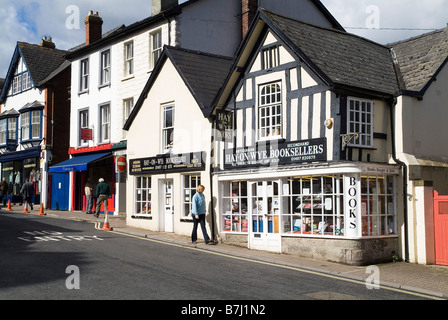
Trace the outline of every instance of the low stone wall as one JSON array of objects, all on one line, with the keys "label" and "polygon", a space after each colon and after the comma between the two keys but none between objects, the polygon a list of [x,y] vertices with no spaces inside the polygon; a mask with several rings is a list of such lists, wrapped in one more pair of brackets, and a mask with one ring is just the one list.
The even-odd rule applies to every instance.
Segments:
[{"label": "low stone wall", "polygon": [[392,261],[394,255],[398,253],[398,237],[375,238],[361,239],[334,239],[312,238],[302,238],[282,237],[282,253],[291,254],[314,259],[336,262],[351,265],[368,265]]},{"label": "low stone wall", "polygon": [[[285,237],[282,237],[282,252],[286,254],[297,255],[297,256],[358,266],[368,265],[392,261],[394,255],[398,254],[398,237],[367,238],[363,239],[341,239],[329,238]],[[244,247],[248,247],[248,236],[240,234],[222,234],[221,239],[224,243]]]}]

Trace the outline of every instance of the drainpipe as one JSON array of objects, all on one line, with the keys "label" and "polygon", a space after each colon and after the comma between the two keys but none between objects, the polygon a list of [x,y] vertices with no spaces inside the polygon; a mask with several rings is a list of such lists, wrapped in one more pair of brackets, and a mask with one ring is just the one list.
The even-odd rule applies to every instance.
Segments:
[{"label": "drainpipe", "polygon": [[213,161],[215,152],[213,144],[214,144],[214,126],[215,122],[212,117],[211,130],[211,138],[210,143],[211,141],[210,149],[209,154],[210,152],[209,160],[210,158],[209,172],[210,190],[211,198],[210,202],[211,222],[211,238],[214,242],[215,240],[215,211],[214,209],[215,205],[214,201],[213,182],[213,174],[212,176],[213,168]]},{"label": "drainpipe", "polygon": [[407,194],[407,190],[408,186],[407,181],[408,169],[407,165],[396,157],[395,132],[395,123],[394,110],[397,103],[397,97],[394,97],[391,104],[390,113],[391,122],[392,148],[392,157],[395,162],[402,167],[403,177],[403,201],[404,219],[404,223],[405,257],[405,261],[407,262],[409,261],[408,226],[408,215]]}]

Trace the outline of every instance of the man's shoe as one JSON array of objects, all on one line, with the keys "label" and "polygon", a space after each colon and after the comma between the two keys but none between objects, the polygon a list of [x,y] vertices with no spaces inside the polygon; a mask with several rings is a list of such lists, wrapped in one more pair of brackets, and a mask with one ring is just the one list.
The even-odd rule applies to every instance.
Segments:
[{"label": "man's shoe", "polygon": [[214,244],[214,241],[212,240],[208,240],[210,241],[206,242],[206,244]]}]

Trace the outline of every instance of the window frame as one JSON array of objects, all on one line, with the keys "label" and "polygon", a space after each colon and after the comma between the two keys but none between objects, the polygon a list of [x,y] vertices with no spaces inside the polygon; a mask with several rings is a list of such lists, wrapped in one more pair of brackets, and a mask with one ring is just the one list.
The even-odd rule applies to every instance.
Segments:
[{"label": "window frame", "polygon": [[191,212],[193,203],[192,200],[197,188],[201,183],[201,173],[199,172],[197,173],[191,173],[182,175],[182,206],[181,219],[188,220],[192,220]]},{"label": "window frame", "polygon": [[[111,106],[110,102],[103,104],[99,105],[99,144],[103,144],[110,143],[111,139]],[[107,121],[104,121],[104,110],[107,110]],[[107,135],[107,138],[104,137]]]},{"label": "window frame", "polygon": [[[160,29],[150,33],[150,62],[149,60],[150,66],[151,71],[155,66],[159,57],[160,57],[163,50],[162,30]],[[160,42],[158,47],[155,46],[155,40],[159,40],[157,41]]]},{"label": "window frame", "polygon": [[[27,111],[20,114],[20,124],[21,142],[36,141],[42,139],[42,121],[43,113],[42,109],[32,109]],[[38,128],[38,135],[35,135],[34,129]],[[37,118],[39,122],[34,122]]]},{"label": "window frame", "polygon": [[[175,125],[174,127],[175,115],[175,105],[173,101],[172,103],[162,104],[161,121],[161,149],[162,153],[171,153],[174,145],[174,133]],[[171,126],[167,126],[167,116],[166,118],[167,111],[171,111],[172,113]]]},{"label": "window frame", "polygon": [[[85,140],[81,139],[81,129],[89,128],[89,109],[83,109],[78,111],[78,146],[82,147],[88,145],[88,140]],[[87,124],[83,124],[84,120],[83,115],[84,113],[86,116],[86,120]]]},{"label": "window frame", "polygon": [[124,44],[124,77],[133,76],[135,71],[134,68],[134,41],[129,41]]},{"label": "window frame", "polygon": [[[283,99],[282,80],[271,82],[259,85],[258,90],[257,122],[257,136],[259,141],[277,139],[281,139],[283,135]],[[270,86],[278,86],[279,90],[274,92],[263,93],[263,89]],[[271,130],[277,132],[274,134],[269,133]],[[275,101],[271,101],[272,97],[276,98]]]},{"label": "window frame", "polygon": [[[347,100],[347,134],[353,134],[357,133],[359,134],[358,138],[354,137],[347,146],[353,147],[368,148],[373,148],[373,115],[374,104],[373,100],[362,99],[358,98],[350,97]],[[365,104],[365,110],[363,107]]]},{"label": "window frame", "polygon": [[102,51],[100,54],[100,69],[99,86],[107,86],[111,84],[111,53],[110,49],[109,49]]},{"label": "window frame", "polygon": [[89,75],[90,67],[89,58],[85,58],[80,60],[80,69],[79,88],[79,93],[81,93],[88,92],[89,88]]},{"label": "window frame", "polygon": [[269,47],[261,49],[262,57],[261,61],[262,63],[262,70],[269,70],[276,67],[280,65],[280,52],[279,47],[278,45],[269,46]]},{"label": "window frame", "polygon": [[[152,179],[151,176],[135,176],[134,193],[134,216],[141,217],[146,217],[151,218],[152,216],[151,206],[152,196],[152,191],[151,187],[152,183]],[[141,199],[143,195],[145,195],[145,199]],[[142,184],[144,180],[145,184]],[[144,212],[141,211],[144,210]]]}]

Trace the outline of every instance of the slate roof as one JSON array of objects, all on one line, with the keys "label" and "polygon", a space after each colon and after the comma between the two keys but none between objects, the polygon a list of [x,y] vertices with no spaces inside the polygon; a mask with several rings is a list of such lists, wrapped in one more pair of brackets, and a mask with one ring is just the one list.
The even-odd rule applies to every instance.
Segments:
[{"label": "slate roof", "polygon": [[60,66],[65,60],[64,57],[67,51],[43,47],[38,45],[30,44],[22,42],[18,42],[18,47],[24,59],[30,73],[32,79],[35,86],[39,86],[40,82],[44,80],[47,76]]},{"label": "slate roof", "polygon": [[177,69],[192,93],[202,111],[206,113],[208,110],[213,108],[213,101],[217,93],[223,84],[233,62],[233,58],[209,54],[201,52],[171,47],[167,47],[166,52]]},{"label": "slate roof", "polygon": [[283,17],[263,10],[260,15],[269,26],[281,36],[285,36],[283,40],[303,59],[309,64],[312,69],[323,77],[330,85],[334,84],[365,89],[388,94],[395,94],[398,90],[398,84],[393,62],[389,48],[358,36],[333,29],[326,28]]},{"label": "slate roof", "polygon": [[208,117],[214,106],[213,101],[223,85],[233,63],[233,58],[227,57],[169,46],[165,46],[161,56],[158,60],[156,65],[152,73],[130,115],[124,126],[124,130],[128,130],[144,102],[153,84],[156,80],[166,60],[170,59],[192,94],[205,117]]},{"label": "slate roof", "polygon": [[414,91],[423,95],[426,89],[430,84],[433,78],[446,63],[448,55],[448,26],[444,29],[442,29],[403,41],[390,44],[389,45],[394,51],[398,65],[401,79],[400,85],[402,90]]}]

